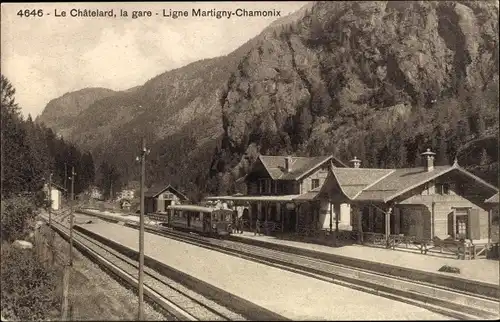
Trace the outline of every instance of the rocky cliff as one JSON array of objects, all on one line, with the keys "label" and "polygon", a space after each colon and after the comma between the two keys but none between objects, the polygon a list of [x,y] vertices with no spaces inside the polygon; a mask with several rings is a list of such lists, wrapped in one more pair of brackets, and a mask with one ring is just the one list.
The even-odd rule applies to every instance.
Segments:
[{"label": "rocky cliff", "polygon": [[[492,94],[479,113],[495,136],[498,131],[498,106],[495,100],[498,96],[498,2],[382,2],[351,2],[317,3],[306,16],[273,37],[266,38],[251,50],[242,60],[228,82],[228,88],[223,97],[223,111],[224,143],[214,160],[214,172],[225,172],[237,165],[229,179],[227,177],[223,186],[242,173],[248,164],[240,155],[246,153],[252,160],[256,152],[273,153],[300,153],[304,154],[335,153],[342,157],[362,156],[371,166],[384,166],[384,159],[391,159],[389,146],[383,142],[369,142],[376,131],[383,137],[389,135],[401,138],[404,149],[414,154],[393,165],[414,165],[418,160],[416,150],[423,145],[432,145],[436,126],[443,116],[435,115],[440,111],[447,111],[454,115],[447,122],[442,134],[449,139],[454,135],[453,127],[458,121],[476,115],[470,110],[478,107],[467,105],[458,106],[453,99],[475,91],[476,98]],[[368,157],[365,150],[374,146],[380,151]],[[456,148],[443,151],[450,158],[458,152]],[[417,135],[424,136],[423,142],[414,142]],[[404,126],[398,129],[402,122],[407,122],[410,132]],[[426,122],[421,122],[417,114],[422,114]],[[476,131],[477,136],[483,136],[484,125],[482,131]]]},{"label": "rocky cliff", "polygon": [[[303,155],[334,153],[345,160],[355,155],[365,159],[365,166],[398,166],[413,165],[417,162],[419,149],[430,145],[447,159],[459,154],[468,155],[460,147],[470,141],[487,142],[487,156],[498,165],[498,155],[490,140],[482,139],[498,134],[498,2],[429,2],[384,1],[372,2],[317,2],[272,24],[261,34],[227,56],[200,61],[155,77],[140,87],[95,101],[70,122],[64,122],[55,126],[67,133],[68,138],[93,151],[96,158],[116,161],[126,178],[133,179],[139,174],[133,161],[138,150],[140,137],[145,134],[153,149],[148,166],[148,177],[155,181],[169,183],[191,190],[227,192],[231,190],[234,179],[243,174],[257,153],[291,153]],[[44,117],[53,124],[57,123],[53,118]]]},{"label": "rocky cliff", "polygon": [[112,90],[103,88],[87,88],[78,91],[67,93],[60,97],[50,101],[36,121],[45,123],[49,127],[54,128],[59,130],[60,134],[67,135],[68,129],[72,127],[72,124],[80,113],[85,110],[96,101],[116,94],[116,92]]}]

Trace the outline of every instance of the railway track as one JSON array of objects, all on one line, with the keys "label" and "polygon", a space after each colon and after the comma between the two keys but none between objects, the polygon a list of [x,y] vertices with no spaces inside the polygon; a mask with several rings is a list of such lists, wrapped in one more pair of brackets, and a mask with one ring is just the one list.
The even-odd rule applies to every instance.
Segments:
[{"label": "railway track", "polygon": [[[246,318],[187,288],[173,280],[148,267],[144,268],[144,295],[151,301],[160,307],[175,319],[179,320],[196,321],[208,320],[219,321],[246,320]],[[123,282],[136,289],[138,286],[137,273],[138,275],[138,261],[122,254],[114,249],[81,233],[73,229],[73,245],[85,255],[114,275]],[[52,228],[64,238],[69,240],[69,230],[67,222],[59,222],[57,215],[52,217]],[[42,216],[43,219],[48,222],[48,216]]]},{"label": "railway track", "polygon": [[[209,238],[190,233],[181,232],[162,227],[146,225],[146,231],[200,247],[225,253],[234,256],[250,260],[326,281],[421,307],[452,318],[469,320],[478,319],[497,319],[499,315],[499,299],[492,298],[450,289],[422,282],[417,282],[402,278],[338,264],[324,260],[236,242]],[[104,214],[84,211],[86,213],[113,222],[123,221],[127,226],[138,229],[138,223],[134,221]]]}]

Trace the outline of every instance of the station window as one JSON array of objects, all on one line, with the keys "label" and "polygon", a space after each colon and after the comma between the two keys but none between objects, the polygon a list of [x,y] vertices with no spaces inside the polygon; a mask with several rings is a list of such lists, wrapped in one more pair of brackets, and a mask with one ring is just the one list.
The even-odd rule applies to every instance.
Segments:
[{"label": "station window", "polygon": [[311,184],[311,189],[315,189],[315,188],[319,187],[320,183],[319,179],[312,179]]},{"label": "station window", "polygon": [[443,195],[448,195],[450,190],[450,185],[447,183],[439,183],[441,184],[436,184],[436,193]]},{"label": "station window", "polygon": [[259,192],[260,194],[264,194],[265,192],[266,187],[266,183],[265,179],[260,179],[258,180]]}]

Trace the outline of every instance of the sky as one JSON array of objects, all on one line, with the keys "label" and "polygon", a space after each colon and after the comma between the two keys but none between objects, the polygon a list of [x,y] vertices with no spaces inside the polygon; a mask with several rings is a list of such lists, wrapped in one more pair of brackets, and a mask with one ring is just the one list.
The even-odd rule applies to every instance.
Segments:
[{"label": "sky", "polygon": [[[223,17],[219,19],[212,17],[192,17],[192,10],[227,10],[236,13],[236,9],[255,10],[279,10],[282,17],[297,10],[308,2],[185,2],[123,3],[116,2],[92,3],[1,3],[1,71],[16,88],[16,99],[24,116],[30,114],[34,117],[40,114],[49,101],[66,93],[89,87],[101,87],[117,90],[125,90],[142,84],[160,73],[184,66],[194,61],[228,54],[259,33],[273,21],[280,18],[276,16],[260,17]],[[112,10],[116,17],[71,17],[71,9]],[[175,19],[163,15],[171,11],[188,11],[188,16]],[[132,18],[132,11],[151,11],[151,16]],[[121,17],[121,10],[127,11],[129,17]],[[18,14],[27,10],[30,16]],[[41,18],[32,14],[43,13]]]}]

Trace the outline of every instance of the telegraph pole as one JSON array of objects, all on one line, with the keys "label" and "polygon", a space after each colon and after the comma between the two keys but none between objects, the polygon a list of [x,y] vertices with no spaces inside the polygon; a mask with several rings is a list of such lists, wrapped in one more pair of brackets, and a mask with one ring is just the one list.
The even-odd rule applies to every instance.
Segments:
[{"label": "telegraph pole", "polygon": [[76,174],[74,171],[74,167],[72,167],[70,181],[71,179],[71,183],[70,208],[70,238],[69,259],[69,266],[73,266],[73,235],[74,215],[74,178]]},{"label": "telegraph pole", "polygon": [[332,217],[333,219],[333,204],[330,200],[330,211],[329,222],[330,236],[332,236],[333,221]]},{"label": "telegraph pole", "polygon": [[145,204],[144,200],[145,180],[145,161],[146,155],[150,152],[146,148],[145,137],[142,140],[142,147],[140,159],[141,165],[141,169],[140,202],[140,219],[139,242],[139,279],[138,283],[139,303],[138,320],[143,322],[144,318],[143,293],[144,275],[144,228]]},{"label": "telegraph pole", "polygon": [[49,208],[48,206],[49,221],[49,225],[51,228],[51,216],[52,200],[51,195],[52,197],[51,191],[52,193],[52,187],[51,189],[52,183],[52,173],[50,173],[49,177],[48,190]]},{"label": "telegraph pole", "polygon": [[68,192],[67,187],[67,163],[64,163],[64,190],[65,188],[64,193],[65,198],[67,201],[67,190]]},{"label": "telegraph pole", "polygon": [[[72,167],[70,180],[71,180],[70,210],[70,230],[69,243],[70,241],[69,250],[69,263],[65,266],[63,278],[63,293],[62,316],[62,320],[65,321],[68,319],[68,310],[70,309],[69,302],[69,288],[70,280],[71,268],[73,264],[73,257],[72,259],[73,251],[73,229],[74,217],[73,213],[74,189],[74,178],[76,174],[74,171],[74,167]],[[65,180],[66,182],[66,175]]]}]

